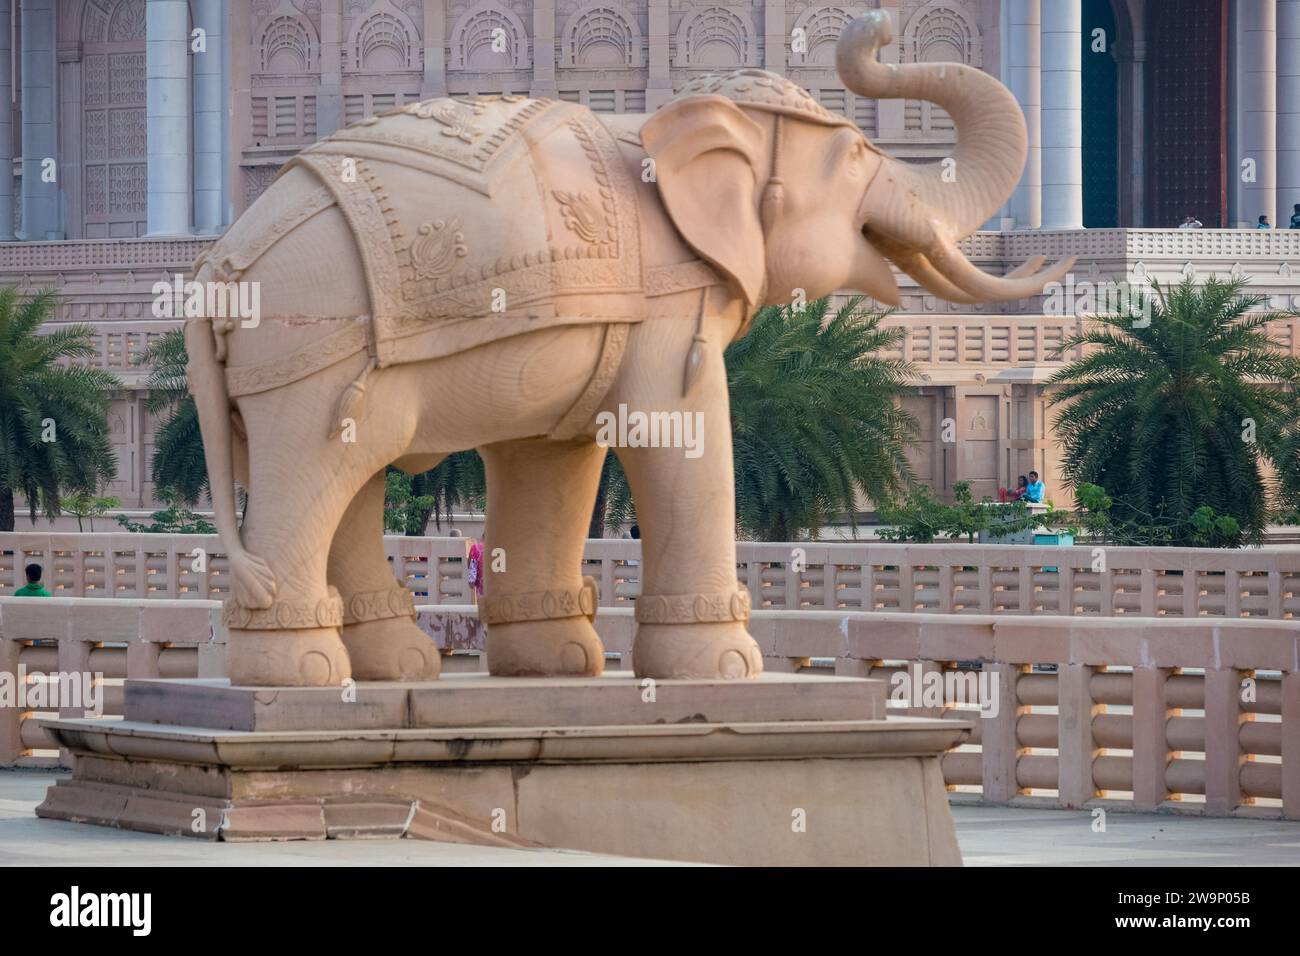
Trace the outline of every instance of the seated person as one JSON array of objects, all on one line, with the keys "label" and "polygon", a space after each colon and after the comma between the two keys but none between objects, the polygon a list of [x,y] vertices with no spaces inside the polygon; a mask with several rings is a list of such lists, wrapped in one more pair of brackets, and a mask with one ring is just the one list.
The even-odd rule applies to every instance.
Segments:
[{"label": "seated person", "polygon": [[16,590],[13,596],[18,597],[52,597],[51,593],[41,585],[42,568],[39,564],[31,563],[26,566],[25,571],[26,578],[28,583],[23,587]]},{"label": "seated person", "polygon": [[1017,480],[1017,485],[1015,489],[999,488],[999,497],[1001,502],[1011,502],[1023,499],[1028,485],[1028,481],[1025,475],[1020,475]]},{"label": "seated person", "polygon": [[1036,471],[1029,471],[1029,481],[1021,500],[1033,503],[1042,503],[1045,492],[1044,485]]}]

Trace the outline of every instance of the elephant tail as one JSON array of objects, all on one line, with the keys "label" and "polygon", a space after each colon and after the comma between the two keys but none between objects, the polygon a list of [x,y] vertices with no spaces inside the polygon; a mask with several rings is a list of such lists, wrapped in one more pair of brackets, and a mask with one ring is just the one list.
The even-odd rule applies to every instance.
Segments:
[{"label": "elephant tail", "polygon": [[224,364],[218,356],[212,319],[193,318],[186,321],[184,333],[188,358],[187,377],[189,390],[195,401],[202,437],[216,526],[226,550],[231,570],[233,595],[238,603],[249,608],[267,608],[273,603],[277,587],[274,574],[265,560],[245,550],[236,518],[234,459],[233,411],[225,381]]}]

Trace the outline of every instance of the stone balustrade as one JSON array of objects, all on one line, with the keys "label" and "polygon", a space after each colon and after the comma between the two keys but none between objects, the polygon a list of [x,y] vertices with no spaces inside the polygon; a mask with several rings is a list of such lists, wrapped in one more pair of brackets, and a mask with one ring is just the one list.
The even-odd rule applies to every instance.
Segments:
[{"label": "stone balustrade", "polygon": [[[759,610],[749,624],[769,670],[823,672],[885,679],[891,688],[891,714],[970,720],[974,733],[943,757],[944,779],[954,798],[999,803],[1150,810],[1166,807],[1221,816],[1242,810],[1300,820],[1300,627],[1290,622],[1239,620],[1127,620],[883,612]],[[225,674],[225,638],[216,601],[0,598],[0,674],[26,672],[28,681],[55,681],[70,673],[97,673],[107,720],[121,714],[123,677],[219,677]],[[444,670],[483,669],[485,634],[472,605],[418,607],[418,621],[444,651]],[[38,720],[56,711],[0,705],[0,765],[51,765],[61,760]],[[612,667],[628,669],[634,631],[632,607],[605,607],[595,620]],[[931,699],[927,684],[965,688],[964,700],[950,690]],[[82,710],[64,706],[58,716],[82,716]]]},{"label": "stone balustrade", "polygon": [[[1285,546],[1241,550],[952,544],[818,543],[799,544],[742,542],[737,545],[737,578],[750,589],[754,607],[772,609],[1006,615],[1054,615],[1091,617],[1300,619],[1300,548]],[[0,594],[10,594],[24,583],[23,566],[34,560],[45,566],[47,587],[59,596],[161,599],[221,599],[229,590],[229,571],[218,537],[113,533],[14,533],[0,534]],[[395,573],[423,604],[473,603],[464,575],[468,538],[387,536],[384,543]],[[629,539],[588,540],[583,571],[597,579],[602,606],[629,605],[639,594],[640,543]]]},{"label": "stone balustrade", "polygon": [[[224,632],[220,624],[220,604],[214,601],[130,600],[103,598],[8,598],[0,598],[0,766],[51,766],[66,762],[39,724],[39,718],[92,716],[79,704],[97,700],[101,717],[120,718],[123,712],[123,683],[125,678],[161,677],[168,678],[224,677],[226,673]],[[24,685],[24,700],[5,697],[16,692],[17,685]],[[44,702],[55,702],[63,706],[42,710]]]}]

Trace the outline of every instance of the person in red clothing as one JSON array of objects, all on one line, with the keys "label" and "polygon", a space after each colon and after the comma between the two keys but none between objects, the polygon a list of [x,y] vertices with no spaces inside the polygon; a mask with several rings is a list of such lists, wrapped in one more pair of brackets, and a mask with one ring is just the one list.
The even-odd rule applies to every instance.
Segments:
[{"label": "person in red clothing", "polygon": [[999,499],[1004,502],[1022,500],[1027,492],[1028,486],[1028,478],[1024,475],[1020,475],[1017,480],[1017,485],[1016,489],[999,488]]}]

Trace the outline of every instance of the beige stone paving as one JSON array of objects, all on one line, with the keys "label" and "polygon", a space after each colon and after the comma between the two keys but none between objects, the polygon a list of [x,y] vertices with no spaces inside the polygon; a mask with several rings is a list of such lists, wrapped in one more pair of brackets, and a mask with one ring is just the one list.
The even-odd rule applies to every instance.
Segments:
[{"label": "beige stone paving", "polygon": [[[33,810],[57,774],[0,770],[0,865],[102,865],[485,866],[633,866],[674,864],[565,851],[534,851],[476,847],[415,841],[304,841],[270,844],[217,844],[35,818]],[[970,866],[1029,865],[1170,866],[1300,865],[1300,823],[1247,819],[1210,819],[1160,814],[1107,813],[1105,833],[1094,832],[1091,812],[969,806],[952,807],[965,863]]]}]

